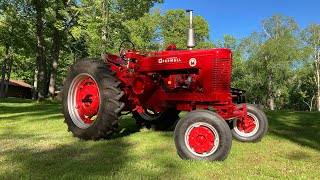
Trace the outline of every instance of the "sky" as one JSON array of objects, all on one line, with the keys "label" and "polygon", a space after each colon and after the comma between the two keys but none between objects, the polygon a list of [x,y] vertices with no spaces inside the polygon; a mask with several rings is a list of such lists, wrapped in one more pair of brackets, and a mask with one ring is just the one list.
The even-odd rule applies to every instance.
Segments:
[{"label": "sky", "polygon": [[155,6],[161,8],[163,12],[172,9],[190,9],[194,10],[194,15],[200,15],[208,22],[210,30],[210,38],[212,42],[222,39],[223,35],[228,34],[241,38],[249,36],[251,32],[259,31],[261,30],[262,20],[268,19],[275,14],[280,14],[287,17],[293,17],[296,21],[300,28],[305,28],[310,23],[315,23],[320,24],[320,0],[164,0],[164,3]]}]

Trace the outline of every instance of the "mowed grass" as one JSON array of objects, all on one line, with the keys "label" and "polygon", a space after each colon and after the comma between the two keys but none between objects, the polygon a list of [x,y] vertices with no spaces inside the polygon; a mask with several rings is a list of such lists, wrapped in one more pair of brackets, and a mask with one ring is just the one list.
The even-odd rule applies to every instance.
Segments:
[{"label": "mowed grass", "polygon": [[38,103],[27,100],[9,98],[0,100],[0,179],[273,179],[320,179],[320,113],[311,112],[287,112],[281,111],[267,112],[269,123],[269,131],[265,138],[259,143],[241,143],[233,140],[232,148],[227,160],[220,162],[189,161],[180,159],[175,149],[173,138],[173,130],[161,132],[137,128],[130,114],[122,118],[120,127],[110,140],[90,141],[84,141],[73,137],[71,133],[67,132],[60,104],[51,102]]}]

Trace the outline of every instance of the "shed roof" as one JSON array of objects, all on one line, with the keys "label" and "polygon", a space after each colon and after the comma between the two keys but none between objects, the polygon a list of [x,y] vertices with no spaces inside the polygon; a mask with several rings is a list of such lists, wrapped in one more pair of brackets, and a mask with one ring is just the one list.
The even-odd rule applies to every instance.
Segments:
[{"label": "shed roof", "polygon": [[9,85],[18,86],[20,86],[28,88],[32,88],[32,85],[29,84],[21,81],[17,80],[10,79],[9,81]]}]

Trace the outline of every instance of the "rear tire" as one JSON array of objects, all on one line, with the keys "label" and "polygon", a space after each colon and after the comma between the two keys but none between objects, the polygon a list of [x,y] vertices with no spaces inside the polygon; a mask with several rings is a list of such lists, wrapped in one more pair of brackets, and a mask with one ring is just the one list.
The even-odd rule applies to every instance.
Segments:
[{"label": "rear tire", "polygon": [[[266,134],[268,130],[268,121],[266,116],[265,113],[255,106],[250,104],[246,104],[247,106],[247,120],[242,122],[238,119],[236,119],[232,120],[232,135],[235,140],[242,142],[259,142]],[[243,123],[246,122],[247,124]]]},{"label": "rear tire", "polygon": [[150,128],[154,128],[156,130],[166,130],[172,126],[179,118],[179,115],[180,111],[179,111],[175,108],[171,108],[163,112],[158,113],[154,113],[152,114],[148,112],[149,111],[145,109],[143,113],[139,113],[136,111],[132,112],[133,116],[133,117],[136,121],[136,125],[137,124],[142,127]]},{"label": "rear tire", "polygon": [[232,137],[228,126],[225,120],[215,113],[207,110],[196,110],[189,113],[181,119],[179,121],[176,126],[174,133],[174,138],[177,151],[180,157],[184,159],[201,160],[218,161],[222,161],[226,159],[231,148],[232,144]]},{"label": "rear tire", "polygon": [[63,99],[63,112],[68,129],[76,137],[87,140],[91,139],[96,140],[103,138],[107,138],[118,126],[118,123],[120,119],[120,113],[124,106],[124,104],[120,100],[124,93],[120,90],[119,86],[120,82],[114,77],[115,73],[111,71],[109,65],[99,60],[93,59],[84,59],[78,61],[74,64],[71,67],[64,82]]}]

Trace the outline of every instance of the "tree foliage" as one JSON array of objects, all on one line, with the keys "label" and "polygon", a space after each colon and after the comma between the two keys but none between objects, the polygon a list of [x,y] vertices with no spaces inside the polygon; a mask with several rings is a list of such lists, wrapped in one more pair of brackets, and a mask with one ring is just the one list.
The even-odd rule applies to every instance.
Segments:
[{"label": "tree foliage", "polygon": [[[50,97],[54,97],[54,91],[57,86],[61,86],[67,70],[78,59],[84,57],[103,57],[106,52],[117,54],[120,43],[125,40],[133,41],[136,49],[157,51],[164,50],[169,44],[176,44],[178,49],[186,49],[187,33],[189,19],[185,11],[180,9],[163,12],[159,9],[152,8],[157,2],[162,4],[163,0],[45,0],[1,0],[0,5],[0,52],[2,65],[1,70],[1,92],[0,96],[4,96],[5,84],[10,77],[16,79],[22,80],[34,85],[37,90],[41,91],[40,97],[46,97],[48,91]],[[300,29],[293,18],[276,15],[261,22],[261,29],[241,39],[237,37],[227,34],[220,40],[212,43],[209,36],[209,25],[202,16],[196,15],[193,24],[196,34],[196,49],[217,48],[230,48],[233,52],[232,86],[238,88],[247,90],[246,96],[249,103],[255,103],[270,109],[320,110],[320,24],[311,24],[304,29]]]},{"label": "tree foliage", "polygon": [[[0,2],[0,45],[2,61],[1,72],[1,85],[0,96],[5,96],[8,85],[8,81],[11,77],[20,77],[20,79],[27,80],[32,83],[32,76],[29,70],[30,70],[34,63],[30,61],[30,57],[34,57],[35,40],[31,30],[33,26],[30,22],[30,9],[25,8],[27,1],[21,0],[13,1],[9,0],[5,0]],[[18,72],[19,76],[16,75],[17,70],[20,65],[20,59],[26,59],[26,63],[29,66],[23,66],[24,73],[19,74],[19,70]]]},{"label": "tree foliage", "polygon": [[[187,40],[187,27],[189,27],[189,18],[186,14],[184,10],[180,9],[176,9],[178,10],[168,10],[164,15],[161,22],[162,26],[160,31],[161,35],[163,38],[163,43],[164,47],[166,47],[171,44],[175,44],[176,45],[178,49],[185,49]],[[199,15],[194,17],[193,22],[194,29],[196,33],[195,38],[196,45],[195,49],[209,48],[214,46],[210,43],[209,36],[209,26],[207,22],[200,16]]]},{"label": "tree foliage", "polygon": [[303,31],[302,32],[302,39],[304,40],[305,44],[305,49],[309,49],[309,57],[304,61],[308,62],[309,66],[313,68],[309,69],[311,70],[310,77],[311,78],[313,83],[311,85],[314,89],[315,93],[314,94],[316,97],[317,111],[320,111],[320,24],[311,24]]}]

